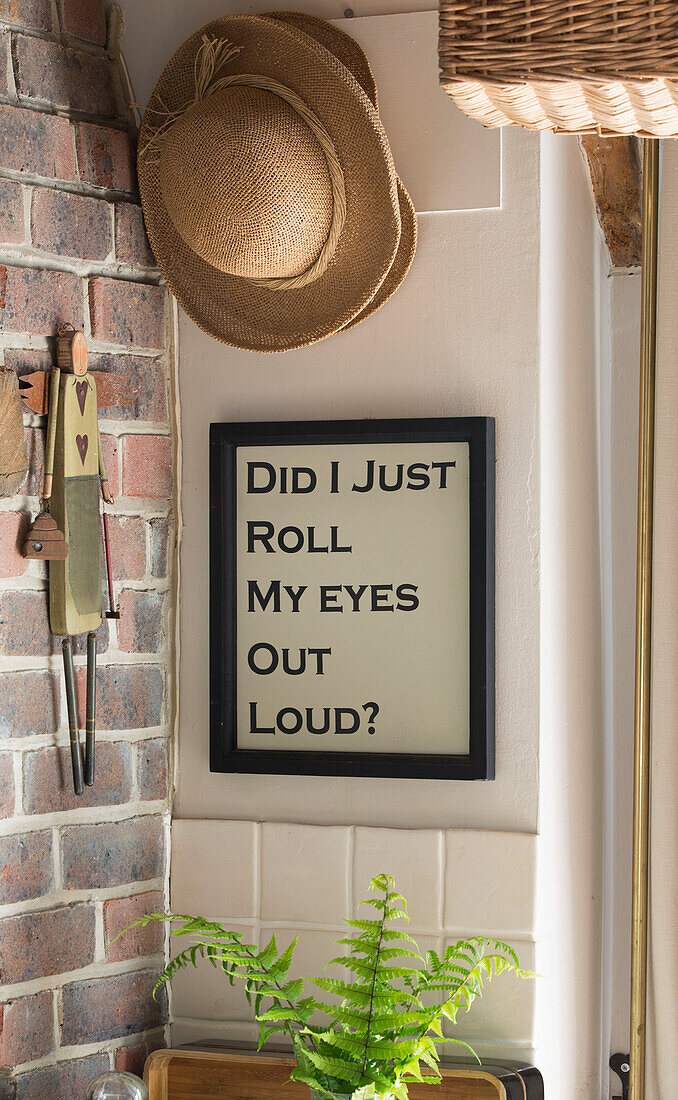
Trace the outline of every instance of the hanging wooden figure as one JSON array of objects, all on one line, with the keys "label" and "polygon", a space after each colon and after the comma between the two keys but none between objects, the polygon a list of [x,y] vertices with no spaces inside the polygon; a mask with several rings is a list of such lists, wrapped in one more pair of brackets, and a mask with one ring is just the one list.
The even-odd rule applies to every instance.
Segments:
[{"label": "hanging wooden figure", "polygon": [[[50,376],[43,504],[50,513],[68,545],[66,557],[49,559],[49,616],[52,633],[63,636],[62,643],[74,786],[77,795],[82,793],[84,783],[91,786],[94,782],[95,759],[96,663],[96,633],[102,621],[102,583],[100,498],[112,505],[99,431],[96,382],[88,370],[88,355],[84,334],[72,329],[60,330],[58,342],[58,367]],[[73,656],[73,637],[87,633],[87,681],[84,771],[77,710]]]}]

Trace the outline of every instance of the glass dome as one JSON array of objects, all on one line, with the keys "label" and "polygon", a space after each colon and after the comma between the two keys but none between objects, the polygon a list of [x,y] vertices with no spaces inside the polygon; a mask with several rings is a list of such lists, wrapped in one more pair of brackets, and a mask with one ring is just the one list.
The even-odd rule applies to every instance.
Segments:
[{"label": "glass dome", "polygon": [[135,1075],[128,1072],[109,1071],[97,1076],[90,1084],[86,1094],[87,1100],[149,1100],[149,1095],[147,1087],[142,1080]]}]

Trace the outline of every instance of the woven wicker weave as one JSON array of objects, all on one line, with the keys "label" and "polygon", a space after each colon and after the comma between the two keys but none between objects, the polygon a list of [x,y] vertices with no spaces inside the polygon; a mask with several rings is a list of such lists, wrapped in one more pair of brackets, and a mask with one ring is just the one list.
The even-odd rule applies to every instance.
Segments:
[{"label": "woven wicker weave", "polygon": [[519,125],[532,129],[574,133],[629,134],[662,137],[678,135],[678,0],[440,0],[440,46],[441,84],[464,113],[488,126]]}]

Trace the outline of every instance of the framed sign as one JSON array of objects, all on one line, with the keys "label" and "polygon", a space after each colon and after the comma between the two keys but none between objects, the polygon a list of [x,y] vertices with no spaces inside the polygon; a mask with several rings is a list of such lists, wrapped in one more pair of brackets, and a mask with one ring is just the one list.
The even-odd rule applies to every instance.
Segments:
[{"label": "framed sign", "polygon": [[211,425],[210,556],[211,588],[211,771],[490,780],[494,775],[494,421],[489,418],[432,419]]}]

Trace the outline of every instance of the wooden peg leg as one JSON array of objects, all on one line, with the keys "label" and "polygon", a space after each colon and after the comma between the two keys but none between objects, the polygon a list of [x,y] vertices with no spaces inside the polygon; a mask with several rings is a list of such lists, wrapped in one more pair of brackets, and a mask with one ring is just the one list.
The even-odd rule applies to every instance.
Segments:
[{"label": "wooden peg leg", "polygon": [[87,685],[86,718],[85,767],[84,781],[86,785],[90,786],[94,785],[95,767],[95,725],[96,703],[96,663],[97,641],[95,633],[91,631],[88,635],[87,650]]},{"label": "wooden peg leg", "polygon": [[73,663],[72,640],[70,636],[63,639],[62,648],[64,667],[68,716],[74,788],[76,794],[80,795],[83,791],[83,778],[82,755],[79,736],[74,667]]}]

